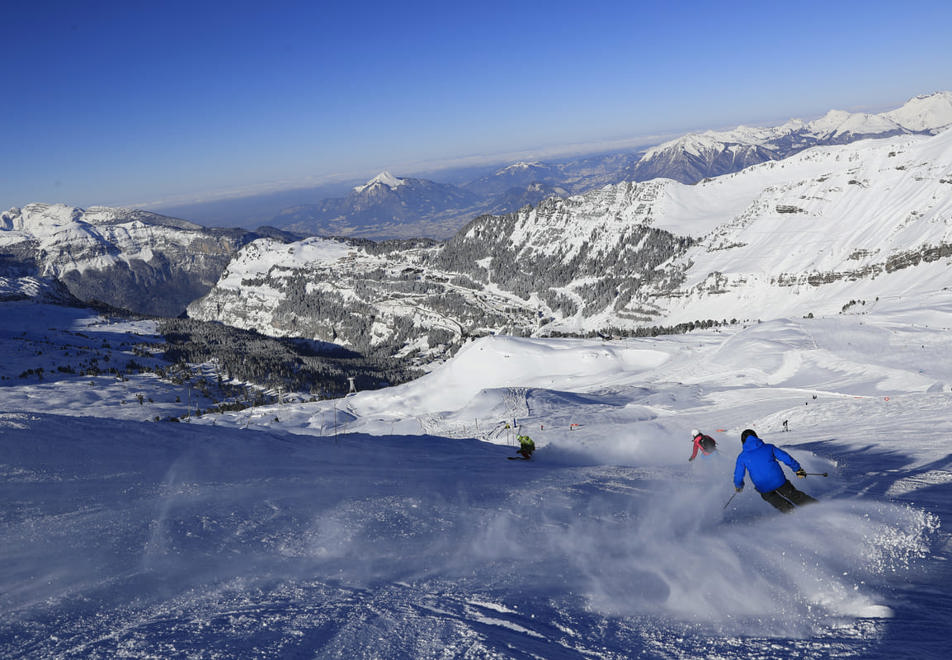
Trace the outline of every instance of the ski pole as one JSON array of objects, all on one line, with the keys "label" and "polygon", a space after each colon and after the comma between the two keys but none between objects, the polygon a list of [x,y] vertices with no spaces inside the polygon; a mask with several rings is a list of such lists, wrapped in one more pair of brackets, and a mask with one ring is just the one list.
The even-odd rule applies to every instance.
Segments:
[{"label": "ski pole", "polygon": [[806,473],[807,476],[818,476],[827,477],[829,473],[826,472],[822,473]]},{"label": "ski pole", "polygon": [[735,492],[724,505],[723,509],[726,509],[727,507],[732,501],[740,491],[735,491]]}]

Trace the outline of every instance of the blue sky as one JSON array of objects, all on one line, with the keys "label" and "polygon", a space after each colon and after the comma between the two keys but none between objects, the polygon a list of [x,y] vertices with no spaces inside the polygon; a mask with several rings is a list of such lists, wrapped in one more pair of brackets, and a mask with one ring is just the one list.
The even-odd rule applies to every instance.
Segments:
[{"label": "blue sky", "polygon": [[40,201],[79,205],[147,205],[191,201],[227,191],[248,192],[315,184],[333,177],[365,177],[387,168],[400,175],[447,160],[520,152],[540,153],[557,146],[820,116],[829,109],[881,111],[895,107],[916,94],[952,89],[952,3],[941,1],[878,2],[600,1],[362,2],[44,1],[12,0],[0,12],[5,37],[0,66],[3,100],[0,104],[0,209]]}]

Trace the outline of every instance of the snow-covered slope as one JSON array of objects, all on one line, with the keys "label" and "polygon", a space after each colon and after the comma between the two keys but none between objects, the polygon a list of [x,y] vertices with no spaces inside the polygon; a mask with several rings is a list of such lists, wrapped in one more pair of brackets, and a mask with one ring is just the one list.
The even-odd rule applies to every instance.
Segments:
[{"label": "snow-covered slope", "polygon": [[259,242],[244,248],[209,295],[188,307],[191,315],[280,335],[297,334],[363,349],[374,346],[402,352],[419,349],[432,356],[445,354],[466,337],[496,332],[542,335],[596,332],[631,332],[658,326],[856,311],[881,299],[952,287],[952,130],[932,136],[902,136],[813,149],[689,187],[670,180],[619,184],[567,199],[552,199],[513,214],[477,218],[444,245],[347,244],[313,240],[285,248]]},{"label": "snow-covered slope", "polygon": [[921,95],[912,99],[898,109],[884,113],[885,117],[911,131],[932,132],[938,132],[952,125],[952,92],[938,92],[930,95]]},{"label": "snow-covered slope", "polygon": [[434,249],[430,243],[402,243],[389,250],[376,244],[317,238],[311,238],[284,246],[269,239],[255,241],[242,249],[227,267],[213,291],[188,306],[188,316],[201,320],[218,320],[239,328],[250,329],[274,336],[299,336],[339,344],[362,351],[379,350],[389,355],[429,348],[431,340],[435,349],[443,344],[445,335],[451,339],[459,336],[459,324],[438,311],[418,304],[428,296],[426,286],[416,287],[411,283],[419,277],[428,252]]},{"label": "snow-covered slope", "polygon": [[[881,305],[870,314],[788,319],[668,337],[604,341],[484,337],[419,381],[330,401],[254,408],[177,424],[147,421],[154,410],[180,407],[172,385],[146,373],[119,380],[58,372],[53,365],[87,349],[112,351],[112,364],[149,338],[148,324],[109,321],[64,308],[0,302],[0,450],[0,655],[6,658],[72,657],[623,658],[745,657],[946,658],[950,593],[952,485],[947,438],[952,430],[952,309],[947,302],[914,297]],[[784,517],[748,488],[733,498],[732,474],[740,430],[750,427],[785,448],[813,475],[795,484],[821,501]],[[694,426],[716,437],[720,454],[688,463]],[[531,461],[508,461],[515,433],[529,433],[540,447]],[[43,380],[26,370],[45,365]]]},{"label": "snow-covered slope", "polygon": [[[891,297],[900,298],[914,293],[941,292],[952,285],[949,258],[952,254],[952,129],[929,138],[904,137],[814,149],[776,163],[764,164],[708,184],[713,203],[722,198],[717,190],[772,181],[750,196],[746,208],[710,231],[671,266],[676,269],[684,266],[685,280],[662,305],[668,324],[700,318],[771,318],[812,313],[836,313],[858,303],[860,307]],[[783,183],[777,183],[776,173],[782,173]]]},{"label": "snow-covered slope", "polygon": [[31,204],[0,213],[0,274],[14,286],[14,281],[25,277],[65,285],[76,298],[86,301],[93,300],[139,312],[172,316],[180,314],[188,303],[208,290],[236,250],[255,235],[238,230],[210,230],[189,222],[138,210],[94,207],[85,210],[63,205]]}]

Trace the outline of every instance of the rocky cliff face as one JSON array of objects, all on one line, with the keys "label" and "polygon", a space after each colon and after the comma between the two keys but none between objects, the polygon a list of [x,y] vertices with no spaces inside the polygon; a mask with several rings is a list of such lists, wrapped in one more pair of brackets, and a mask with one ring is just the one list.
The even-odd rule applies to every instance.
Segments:
[{"label": "rocky cliff face", "polygon": [[188,307],[189,315],[282,336],[296,335],[338,343],[362,352],[377,351],[400,355],[419,354],[423,360],[445,356],[467,338],[497,332],[528,334],[544,330],[570,332],[622,318],[629,324],[652,318],[636,300],[638,289],[650,283],[658,288],[673,287],[679,276],[658,268],[687,248],[694,239],[651,226],[652,210],[667,182],[617,185],[581,198],[551,199],[513,214],[478,217],[448,242],[419,241],[379,243],[311,238],[285,247],[259,240],[241,250],[213,291]]},{"label": "rocky cliff face", "polygon": [[143,211],[97,207],[84,210],[63,205],[31,204],[20,209],[14,208],[0,215],[0,272],[7,278],[38,278],[64,285],[73,296],[82,301],[96,301],[142,313],[174,317],[183,312],[189,302],[205,294],[218,279],[223,269],[240,247],[258,236],[241,230],[212,230],[187,222]]}]

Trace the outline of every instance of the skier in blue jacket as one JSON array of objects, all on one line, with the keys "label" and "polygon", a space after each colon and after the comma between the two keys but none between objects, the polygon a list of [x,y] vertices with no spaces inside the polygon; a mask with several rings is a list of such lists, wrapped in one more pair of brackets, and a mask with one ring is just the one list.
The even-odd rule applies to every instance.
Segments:
[{"label": "skier in blue jacket", "polygon": [[763,499],[782,512],[789,512],[796,506],[818,501],[808,495],[796,489],[786,477],[777,459],[788,465],[799,478],[805,478],[807,474],[797,461],[786,452],[760,439],[752,429],[742,431],[741,440],[743,448],[736,460],[734,475],[735,492],[743,491],[745,473],[749,471],[751,480]]}]

